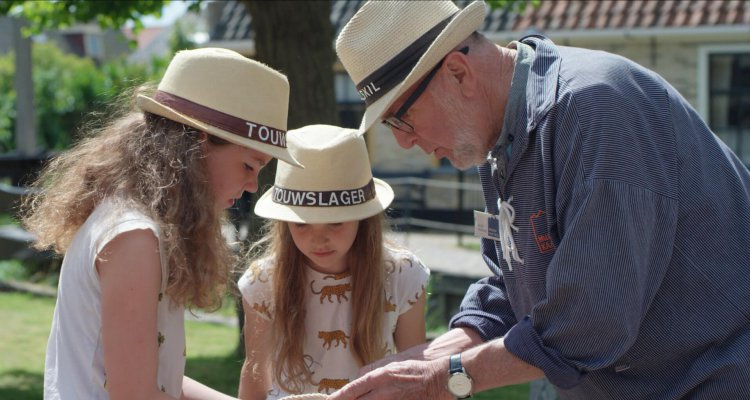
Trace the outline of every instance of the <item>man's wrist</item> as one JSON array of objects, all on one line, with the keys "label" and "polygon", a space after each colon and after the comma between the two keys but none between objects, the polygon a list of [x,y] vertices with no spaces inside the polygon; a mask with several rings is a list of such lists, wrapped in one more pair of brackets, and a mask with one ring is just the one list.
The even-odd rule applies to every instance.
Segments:
[{"label": "man's wrist", "polygon": [[473,382],[471,378],[465,370],[461,361],[461,355],[459,352],[458,354],[454,354],[449,357],[449,375],[447,387],[448,391],[457,399],[461,399],[470,398],[472,394]]}]

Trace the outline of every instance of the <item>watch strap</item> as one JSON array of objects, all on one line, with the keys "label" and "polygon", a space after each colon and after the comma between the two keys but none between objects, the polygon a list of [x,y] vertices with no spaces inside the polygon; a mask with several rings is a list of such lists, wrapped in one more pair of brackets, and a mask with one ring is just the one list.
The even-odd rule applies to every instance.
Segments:
[{"label": "watch strap", "polygon": [[450,356],[449,361],[449,373],[452,374],[458,372],[464,372],[464,369],[461,362],[461,355],[459,352],[458,354],[454,354]]},{"label": "watch strap", "polygon": [[[448,389],[451,394],[457,399],[466,399],[472,397],[471,392],[472,380],[466,372],[461,362],[461,355],[460,353],[454,354],[449,357],[449,378]],[[461,394],[455,393],[451,387],[451,380],[455,379],[463,379],[467,381],[469,387],[469,391],[464,395],[462,392]]]}]

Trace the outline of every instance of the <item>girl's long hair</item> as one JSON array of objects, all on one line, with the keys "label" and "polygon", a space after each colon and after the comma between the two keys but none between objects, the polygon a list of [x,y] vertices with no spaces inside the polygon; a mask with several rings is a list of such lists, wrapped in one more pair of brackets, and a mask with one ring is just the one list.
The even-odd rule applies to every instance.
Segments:
[{"label": "girl's long hair", "polygon": [[[136,208],[154,220],[160,227],[169,272],[167,293],[177,304],[206,308],[220,306],[230,269],[236,260],[220,230],[225,216],[216,208],[213,194],[208,184],[203,151],[205,140],[200,132],[193,128],[154,114],[142,112],[134,108],[135,94],[100,127],[90,127],[78,143],[49,162],[32,185],[37,194],[26,199],[21,211],[23,226],[37,236],[36,248],[50,249],[64,255],[77,231],[104,198],[122,201],[124,206]],[[221,145],[225,142],[208,134],[209,141]],[[149,91],[144,86],[134,93]]]},{"label": "girl's long hair", "polygon": [[[289,393],[300,393],[306,383],[314,384],[303,350],[305,335],[305,296],[309,289],[306,280],[305,256],[295,246],[287,222],[270,221],[266,226],[266,235],[257,245],[266,247],[262,258],[270,258],[273,262],[273,295],[274,301],[272,346],[274,379],[281,388]],[[360,221],[356,237],[347,255],[347,264],[350,268],[352,288],[351,301],[353,319],[350,334],[350,350],[361,367],[385,356],[385,345],[383,334],[385,311],[384,281],[385,277],[384,258],[384,217],[381,213]]]}]

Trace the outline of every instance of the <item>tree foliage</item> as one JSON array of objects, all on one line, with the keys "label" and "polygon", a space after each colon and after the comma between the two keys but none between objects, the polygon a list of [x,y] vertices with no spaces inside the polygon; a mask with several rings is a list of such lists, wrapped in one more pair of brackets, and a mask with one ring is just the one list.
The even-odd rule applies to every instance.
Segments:
[{"label": "tree foliage", "polygon": [[[145,82],[158,80],[165,68],[166,62],[161,59],[154,59],[148,64],[128,64],[122,59],[111,60],[97,67],[92,60],[64,53],[52,44],[38,43],[33,46],[32,53],[33,82],[36,113],[35,117],[39,144],[44,148],[57,150],[66,148],[74,137],[84,118],[96,111],[101,111],[105,105],[111,103],[117,95]],[[13,85],[13,77],[15,73],[14,54],[10,53],[0,57],[0,152],[6,152],[14,149],[15,105],[16,94]]]},{"label": "tree foliage", "polygon": [[15,103],[16,94],[13,84],[13,78],[15,71],[14,58],[5,56],[7,57],[0,57],[0,153],[6,152],[9,144],[13,143],[14,127],[14,123],[16,114]]},{"label": "tree foliage", "polygon": [[[0,15],[16,16],[25,18],[29,23],[24,33],[28,35],[41,33],[47,30],[65,28],[79,22],[85,23],[95,22],[104,28],[120,28],[129,22],[133,24],[136,32],[143,28],[141,18],[148,15],[160,17],[162,8],[171,0],[106,1],[76,0],[46,0],[42,1],[14,0],[0,0]],[[199,2],[193,0],[190,7],[195,10],[198,6]]]},{"label": "tree foliage", "polygon": [[[145,65],[129,64],[123,59],[115,59],[98,66],[91,60],[64,53],[50,44],[36,43],[32,47],[32,78],[36,113],[35,120],[39,145],[46,149],[59,150],[68,146],[85,118],[96,111],[100,111],[119,94],[147,81],[154,81],[160,79],[170,57],[153,58]],[[108,1],[74,0],[30,1],[14,0],[0,0],[0,14],[23,18],[27,21],[25,34],[36,34],[49,30],[67,27],[78,22],[95,22],[104,28],[119,28],[131,21],[136,31],[142,27],[141,18],[147,15],[159,16],[163,8],[170,0]],[[15,149],[14,136],[16,113],[15,108],[16,92],[13,84],[15,69],[14,57],[12,53],[0,56],[0,154]],[[170,39],[170,47],[174,49],[192,48],[196,45],[188,40],[180,23]],[[193,0],[190,7],[197,7],[201,1]]]},{"label": "tree foliage", "polygon": [[541,0],[484,0],[492,9],[505,9],[514,11],[519,12],[523,11],[527,5],[532,5],[530,6],[536,7],[540,4]]}]

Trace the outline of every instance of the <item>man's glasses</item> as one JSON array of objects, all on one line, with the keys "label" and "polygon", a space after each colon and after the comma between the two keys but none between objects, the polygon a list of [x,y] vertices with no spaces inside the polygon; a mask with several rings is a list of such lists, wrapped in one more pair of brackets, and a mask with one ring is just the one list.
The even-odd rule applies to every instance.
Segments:
[{"label": "man's glasses", "polygon": [[[382,120],[381,123],[390,128],[394,128],[408,134],[414,134],[414,127],[400,118],[406,114],[408,110],[419,97],[424,92],[428,85],[442,65],[444,60],[444,57],[427,75],[417,87],[414,92],[410,95],[396,113]],[[469,50],[468,46],[457,50],[466,55]]]}]

